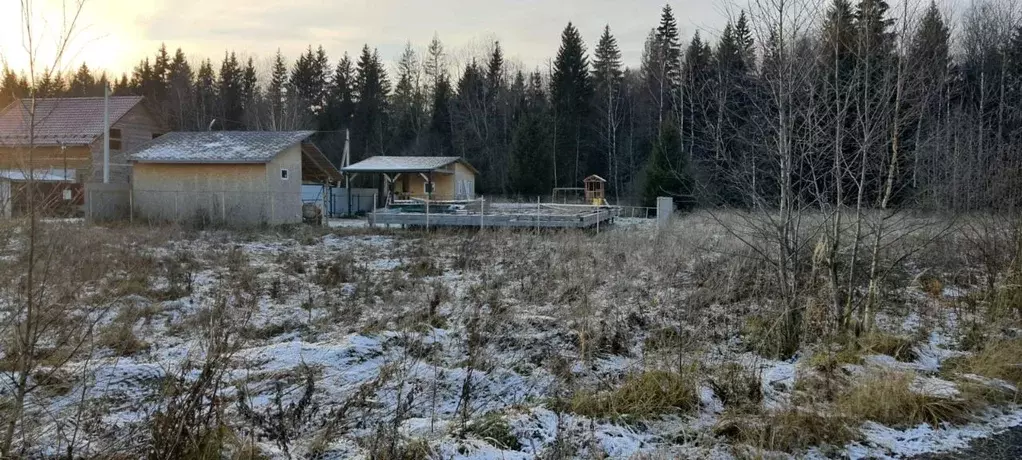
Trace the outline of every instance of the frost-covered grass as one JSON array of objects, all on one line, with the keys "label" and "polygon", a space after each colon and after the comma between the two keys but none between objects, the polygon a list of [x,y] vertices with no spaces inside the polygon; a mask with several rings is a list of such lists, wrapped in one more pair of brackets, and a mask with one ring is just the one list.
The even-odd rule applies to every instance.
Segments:
[{"label": "frost-covered grass", "polygon": [[[65,350],[54,344],[47,364],[61,370],[40,377],[27,409],[37,420],[23,440],[28,455],[62,452],[72,443],[82,456],[137,456],[159,441],[168,420],[188,406],[182,396],[208,378],[212,384],[195,390],[199,408],[211,408],[215,420],[201,446],[238,456],[255,452],[271,458],[574,458],[578,457],[731,458],[781,451],[784,455],[891,456],[962,447],[964,441],[1022,423],[1015,401],[1017,357],[1004,311],[988,316],[984,268],[970,266],[954,254],[922,252],[900,261],[884,286],[885,301],[872,333],[835,332],[808,306],[800,349],[788,356],[774,356],[772,328],[779,314],[774,273],[734,232],[722,227],[739,218],[699,214],[685,217],[665,231],[633,221],[596,234],[575,232],[404,232],[348,226],[240,232],[76,227],[104,238],[87,253],[68,251],[66,256],[104,260],[82,283],[81,296],[65,303],[68,317],[95,317],[87,345]],[[10,394],[12,349],[5,343],[0,391]],[[17,243],[1,249],[6,260],[17,261]],[[940,244],[965,244],[951,235]],[[968,334],[982,339],[964,347]]]}]

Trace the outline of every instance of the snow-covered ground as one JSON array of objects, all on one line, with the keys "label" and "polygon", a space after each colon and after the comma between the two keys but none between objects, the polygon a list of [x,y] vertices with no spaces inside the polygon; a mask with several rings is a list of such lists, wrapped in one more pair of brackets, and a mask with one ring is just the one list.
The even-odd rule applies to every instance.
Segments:
[{"label": "snow-covered ground", "polygon": [[[489,235],[374,233],[348,228],[366,226],[363,219],[329,221],[338,232],[304,238],[273,234],[238,237],[229,233],[208,233],[147,248],[154,258],[179,262],[189,287],[180,297],[158,301],[144,291],[118,300],[121,309],[145,308],[148,313],[127,325],[145,347],[122,357],[103,347],[68,364],[69,387],[59,394],[40,393],[33,400],[33,412],[46,417],[37,436],[39,446],[66,444],[69,419],[83,412],[95,418],[74,441],[84,456],[141,438],[161,405],[165,381],[176,376],[192,382],[200,373],[186,362],[200,362],[208,355],[210,311],[225,304],[237,346],[231,353],[219,393],[231,429],[238,433],[255,432],[255,446],[269,457],[286,458],[282,445],[242,416],[235,401],[242,395],[256,412],[272,408],[279,390],[285,405],[301,400],[305,373],[312,372],[314,384],[310,417],[293,428],[288,451],[298,458],[365,458],[375,438],[393,436],[424,442],[437,458],[524,459],[566,448],[575,456],[694,458],[734,458],[734,445],[714,431],[726,411],[712,387],[700,381],[697,410],[635,423],[586,417],[557,409],[569,390],[606,387],[624,376],[652,368],[676,366],[675,358],[647,348],[654,331],[677,327],[682,336],[696,336],[685,359],[709,367],[734,362],[759,378],[764,411],[790,406],[798,377],[809,368],[807,354],[783,361],[764,358],[746,350],[736,336],[734,312],[718,305],[697,313],[688,310],[693,273],[667,270],[650,220],[624,219],[602,235],[573,234],[548,237],[512,232]],[[861,427],[862,439],[836,449],[838,455],[854,458],[894,458],[962,448],[971,440],[1022,424],[1022,409],[1012,406],[988,410],[967,425],[897,429],[870,422]],[[877,368],[919,373],[912,390],[953,399],[956,385],[935,375],[944,360],[959,355],[937,327],[917,349],[917,360],[902,363],[887,355],[868,355],[862,365],[847,365],[850,375]],[[149,276],[150,286],[165,287],[182,281],[165,270]],[[821,458],[836,451],[814,449],[798,454]],[[118,318],[108,314],[99,327],[116,327]],[[499,437],[480,427],[495,420]],[[891,321],[916,322],[912,315]]]}]

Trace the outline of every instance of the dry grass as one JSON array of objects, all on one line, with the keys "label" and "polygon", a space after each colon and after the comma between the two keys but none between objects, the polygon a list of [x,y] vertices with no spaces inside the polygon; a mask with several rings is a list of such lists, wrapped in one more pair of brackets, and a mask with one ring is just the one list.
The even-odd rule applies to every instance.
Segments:
[{"label": "dry grass", "polygon": [[818,447],[824,445],[841,446],[855,440],[860,436],[851,420],[843,417],[827,415],[817,411],[791,407],[778,411],[757,415],[726,413],[714,430],[717,435],[731,439],[739,443],[762,450],[789,452],[793,453],[803,451],[810,447]]},{"label": "dry grass", "polygon": [[984,377],[1000,379],[1011,383],[1017,387],[1022,385],[1022,339],[991,341],[980,351],[971,356],[952,359],[945,363],[945,370],[951,372],[976,374]]},{"label": "dry grass", "polygon": [[696,409],[698,402],[693,368],[682,372],[662,371],[649,371],[628,376],[618,387],[606,392],[580,392],[575,394],[568,403],[568,410],[577,414],[595,418],[616,418],[637,419],[648,418],[670,413],[686,412]]},{"label": "dry grass", "polygon": [[838,396],[836,404],[841,413],[858,420],[869,420],[889,426],[903,428],[925,423],[938,427],[942,422],[962,422],[968,420],[971,410],[975,408],[974,403],[962,398],[941,397],[914,392],[911,388],[915,375],[911,373],[905,373],[890,371],[875,371],[850,387],[848,391]]},{"label": "dry grass", "polygon": [[708,383],[713,390],[715,395],[720,399],[725,408],[740,410],[750,410],[759,407],[763,399],[762,387],[760,375],[753,372],[736,363],[728,363],[715,369],[711,373]]}]

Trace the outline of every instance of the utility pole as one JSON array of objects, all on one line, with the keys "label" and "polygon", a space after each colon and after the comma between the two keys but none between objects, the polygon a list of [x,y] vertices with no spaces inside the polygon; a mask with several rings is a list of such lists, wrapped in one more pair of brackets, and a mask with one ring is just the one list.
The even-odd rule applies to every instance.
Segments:
[{"label": "utility pole", "polygon": [[110,130],[109,103],[110,93],[108,84],[104,84],[104,138],[103,161],[103,184],[110,184]]}]

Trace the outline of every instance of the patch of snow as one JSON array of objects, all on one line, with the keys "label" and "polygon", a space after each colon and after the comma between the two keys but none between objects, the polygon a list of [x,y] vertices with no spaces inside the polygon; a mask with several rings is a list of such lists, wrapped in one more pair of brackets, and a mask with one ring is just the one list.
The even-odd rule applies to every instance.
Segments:
[{"label": "patch of snow", "polygon": [[963,426],[947,426],[935,428],[927,424],[922,424],[916,427],[903,430],[894,429],[869,421],[861,428],[866,439],[862,442],[852,444],[846,447],[845,454],[849,459],[889,459],[909,457],[922,454],[946,452],[966,448],[972,440],[991,436],[1022,424],[1022,408],[1015,407],[1011,410],[1003,412],[997,411],[988,412],[977,421]]},{"label": "patch of snow", "polygon": [[367,219],[361,218],[333,218],[328,221],[329,228],[368,228],[368,223]]},{"label": "patch of snow", "polygon": [[942,291],[942,296],[947,299],[956,299],[964,296],[968,293],[966,290],[960,287],[954,286],[945,286]]},{"label": "patch of snow", "polygon": [[788,362],[766,360],[760,365],[761,373],[761,388],[764,396],[763,401],[765,407],[772,410],[781,408],[787,405],[790,399],[790,392],[794,388],[796,375],[796,364],[793,362]]},{"label": "patch of snow", "polygon": [[960,392],[954,383],[946,380],[935,377],[917,376],[913,381],[910,388],[913,392],[926,395],[944,398],[953,398],[959,395]]}]

